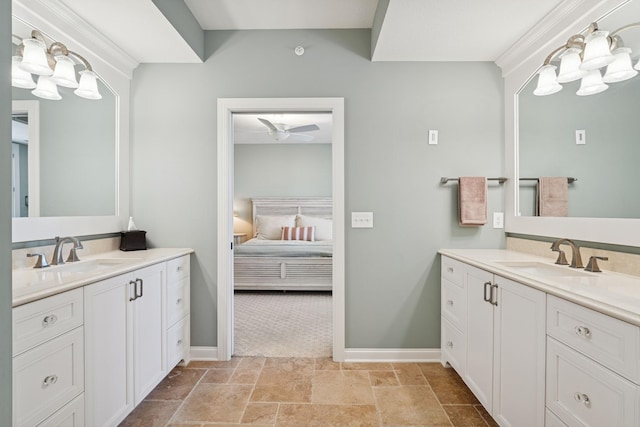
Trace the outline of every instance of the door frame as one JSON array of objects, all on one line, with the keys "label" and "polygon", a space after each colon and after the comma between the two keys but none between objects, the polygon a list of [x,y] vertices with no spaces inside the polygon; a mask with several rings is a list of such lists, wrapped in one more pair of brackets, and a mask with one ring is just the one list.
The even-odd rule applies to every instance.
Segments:
[{"label": "door frame", "polygon": [[333,209],[333,272],[332,303],[333,329],[333,361],[344,361],[345,345],[345,242],[344,169],[344,98],[219,98],[217,104],[217,165],[218,169],[217,226],[217,351],[219,360],[228,360],[232,357],[233,345],[233,248],[233,113],[252,112],[327,112],[332,114],[332,187]]}]

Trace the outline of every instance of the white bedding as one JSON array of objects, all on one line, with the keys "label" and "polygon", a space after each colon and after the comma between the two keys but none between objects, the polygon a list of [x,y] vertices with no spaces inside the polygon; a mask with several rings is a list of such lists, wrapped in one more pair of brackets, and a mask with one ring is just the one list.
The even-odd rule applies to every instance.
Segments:
[{"label": "white bedding", "polygon": [[235,256],[244,257],[308,257],[332,257],[332,241],[327,240],[310,242],[308,241],[268,240],[254,238],[234,247],[234,252]]}]

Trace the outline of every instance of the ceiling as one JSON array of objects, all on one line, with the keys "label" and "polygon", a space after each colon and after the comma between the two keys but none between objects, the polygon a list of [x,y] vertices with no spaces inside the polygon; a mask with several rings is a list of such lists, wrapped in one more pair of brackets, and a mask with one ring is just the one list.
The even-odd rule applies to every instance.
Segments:
[{"label": "ceiling", "polygon": [[244,113],[235,113],[233,116],[234,140],[234,144],[273,144],[302,143],[293,139],[286,139],[277,143],[269,133],[266,126],[257,119],[259,118],[266,119],[272,123],[278,128],[287,129],[314,124],[318,126],[320,130],[304,132],[305,135],[312,136],[314,140],[304,143],[315,143],[330,144],[332,141],[332,113],[286,113],[276,114],[270,113],[266,114]]},{"label": "ceiling", "polygon": [[[372,56],[372,61],[494,61],[563,0],[380,0],[380,7],[387,6],[379,25],[379,34]],[[295,29],[314,28],[373,28],[378,0],[183,0],[203,30]],[[199,58],[151,0],[59,0],[140,63],[201,62]]]}]

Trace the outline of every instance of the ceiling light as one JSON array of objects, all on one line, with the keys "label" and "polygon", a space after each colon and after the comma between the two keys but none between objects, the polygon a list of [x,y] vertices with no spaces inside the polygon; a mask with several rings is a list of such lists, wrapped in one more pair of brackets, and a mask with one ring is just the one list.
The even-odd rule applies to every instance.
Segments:
[{"label": "ceiling light", "polygon": [[[598,26],[595,22],[590,25],[586,35],[578,34],[571,36],[565,44],[555,49],[548,55],[538,73],[538,84],[533,94],[541,96],[553,94],[563,89],[560,83],[566,83],[581,79],[581,84],[577,94],[581,96],[599,93],[607,89],[607,83],[614,83],[629,79],[636,76],[640,70],[640,60],[633,68],[631,60],[631,49],[624,46],[623,42],[618,33],[631,28],[640,27],[640,22],[630,24],[611,32],[598,30]],[[559,53],[560,69],[556,77],[555,68],[551,62]],[[604,77],[600,71],[602,67],[607,67]]]},{"label": "ceiling light", "polygon": [[[12,86],[20,88],[35,89],[31,92],[36,96],[46,99],[55,100],[61,99],[57,86],[72,88],[78,88],[73,92],[78,96],[89,99],[101,99],[97,83],[97,76],[88,61],[78,53],[68,50],[64,44],[53,41],[48,49],[43,35],[38,30],[33,30],[30,38],[22,39],[17,36],[13,36],[17,41],[16,55],[12,58]],[[79,84],[76,78],[76,65],[84,67],[79,73],[80,77]],[[39,76],[37,86],[33,81],[32,74]]]}]

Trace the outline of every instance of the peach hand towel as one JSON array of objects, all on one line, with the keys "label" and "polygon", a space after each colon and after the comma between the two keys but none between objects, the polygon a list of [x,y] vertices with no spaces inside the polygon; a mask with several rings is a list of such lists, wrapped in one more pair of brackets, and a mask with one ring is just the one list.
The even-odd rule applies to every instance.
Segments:
[{"label": "peach hand towel", "polygon": [[537,194],[538,216],[564,217],[568,216],[568,181],[567,177],[539,177],[537,190]]},{"label": "peach hand towel", "polygon": [[464,226],[480,226],[487,223],[487,177],[459,177],[458,199],[459,225]]}]

